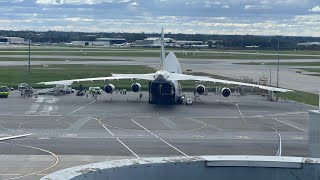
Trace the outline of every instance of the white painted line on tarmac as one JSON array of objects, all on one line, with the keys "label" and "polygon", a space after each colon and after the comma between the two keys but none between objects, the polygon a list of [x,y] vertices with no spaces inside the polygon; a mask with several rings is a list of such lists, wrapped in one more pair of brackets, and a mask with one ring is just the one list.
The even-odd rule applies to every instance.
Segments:
[{"label": "white painted line on tarmac", "polygon": [[309,112],[298,111],[297,112],[293,112],[279,113],[274,114],[264,115],[265,116],[272,116],[270,117],[274,116],[278,116],[293,115],[302,114],[306,114]]},{"label": "white painted line on tarmac", "polygon": [[49,137],[44,137],[40,138],[37,139],[41,140],[47,140],[52,138]]},{"label": "white painted line on tarmac", "polygon": [[301,137],[292,137],[292,139],[297,140],[303,140],[305,138]]},{"label": "white painted line on tarmac", "polygon": [[106,127],[103,123],[103,127],[113,136],[116,136]]},{"label": "white painted line on tarmac", "polygon": [[279,116],[294,115],[299,115],[299,114],[303,115],[307,115],[308,112],[298,111],[294,112],[290,112],[282,113],[271,114],[259,115],[253,115],[245,117],[247,118],[256,118],[271,117]]},{"label": "white painted line on tarmac", "polygon": [[288,123],[280,120],[276,118],[277,119],[273,119],[288,126],[290,126],[297,129],[305,132],[309,132],[309,131],[302,128],[300,128],[291,124]]},{"label": "white painted line on tarmac", "polygon": [[59,102],[59,98],[51,97],[53,98],[49,98],[49,99],[45,101],[48,103],[53,104],[57,102],[58,100]]},{"label": "white painted line on tarmac", "polygon": [[0,174],[0,176],[19,176],[21,174]]},{"label": "white painted line on tarmac", "polygon": [[195,117],[198,119],[235,119],[240,118],[242,117],[238,117],[234,116],[230,117],[225,116],[221,117],[216,116],[214,117],[210,116],[206,117],[204,116],[202,117]]},{"label": "white painted line on tarmac", "polygon": [[94,103],[95,102],[97,101],[93,101],[89,103],[71,112],[61,118],[61,119],[74,113],[84,108],[89,105]]},{"label": "white painted line on tarmac", "polygon": [[65,138],[72,137],[77,137],[79,135],[75,134],[63,134],[62,137],[67,137]]},{"label": "white painted line on tarmac", "polygon": [[16,130],[13,130],[11,129],[0,125],[0,128],[2,128],[8,131],[16,132]]},{"label": "white painted line on tarmac", "polygon": [[199,135],[192,135],[192,139],[205,139],[205,136]]},{"label": "white painted line on tarmac", "polygon": [[48,105],[44,105],[44,106],[41,112],[40,113],[40,114],[45,115],[49,115],[49,112],[53,110],[53,107]]},{"label": "white painted line on tarmac", "polygon": [[[95,100],[91,102],[73,111],[65,115],[60,118],[55,120],[56,121],[60,123],[61,123],[61,120],[70,115],[88,106],[89,105],[93,104],[93,103],[97,101]],[[63,122],[72,126],[74,125],[68,122]]]},{"label": "white painted line on tarmac", "polygon": [[44,102],[42,101],[46,98],[44,97],[38,97],[35,102],[39,103]]},{"label": "white painted line on tarmac", "polygon": [[[118,142],[119,142],[127,149],[134,155],[139,159],[141,158],[132,150],[124,143],[117,137],[116,138]],[[101,123],[101,121],[101,119],[97,121],[99,122],[97,123],[101,124],[102,124],[102,125],[106,131],[107,130],[114,138],[116,136],[107,128],[105,124]],[[94,118],[95,119],[97,120],[98,119]]]},{"label": "white painted line on tarmac", "polygon": [[235,136],[236,139],[253,139],[251,137],[247,136]]},{"label": "white painted line on tarmac", "polygon": [[261,127],[263,127],[273,129],[277,134],[278,132],[279,131],[275,128],[270,126],[266,126],[262,125]]},{"label": "white painted line on tarmac", "polygon": [[234,99],[234,101],[239,112],[245,124],[247,125],[247,124],[246,120],[241,111],[236,101]]},{"label": "white painted line on tarmac", "polygon": [[63,115],[55,115],[41,114],[0,114],[0,116],[5,116],[20,117],[58,117]]},{"label": "white painted line on tarmac", "polygon": [[164,140],[158,136],[147,129],[148,128],[143,127],[143,126],[132,119],[130,120],[148,132],[163,142],[174,149],[182,154],[187,157],[189,157],[189,156],[174,146]]},{"label": "white painted line on tarmac", "polygon": [[0,138],[0,142],[1,141],[12,139],[20,138],[32,135],[32,132],[31,134],[27,134],[12,136]]},{"label": "white painted line on tarmac", "polygon": [[134,152],[133,150],[132,150],[124,143],[118,138],[116,138],[118,141],[119,142],[125,147],[133,154],[139,159],[141,158],[135,153]]},{"label": "white painted line on tarmac", "polygon": [[24,113],[27,114],[34,114],[37,110],[39,108],[40,104],[32,104],[29,110]]},{"label": "white painted line on tarmac", "polygon": [[262,118],[264,116],[260,115],[254,115],[256,116],[246,117],[249,118]]}]

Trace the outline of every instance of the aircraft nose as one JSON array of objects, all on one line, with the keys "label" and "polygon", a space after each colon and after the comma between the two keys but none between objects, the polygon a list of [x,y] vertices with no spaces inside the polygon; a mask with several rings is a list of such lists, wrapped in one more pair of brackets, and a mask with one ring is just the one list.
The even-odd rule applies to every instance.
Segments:
[{"label": "aircraft nose", "polygon": [[156,79],[161,80],[165,80],[165,78],[163,74],[158,74],[156,77]]}]

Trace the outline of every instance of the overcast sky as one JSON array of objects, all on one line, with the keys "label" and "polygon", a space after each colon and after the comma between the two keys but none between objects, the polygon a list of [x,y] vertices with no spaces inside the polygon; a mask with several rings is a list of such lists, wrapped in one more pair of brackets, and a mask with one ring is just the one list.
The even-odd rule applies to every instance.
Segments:
[{"label": "overcast sky", "polygon": [[180,33],[228,34],[282,35],[320,36],[320,0],[0,0],[0,29],[11,30],[36,30],[43,31],[50,30],[73,31],[98,32],[159,32],[163,25],[165,32]]}]

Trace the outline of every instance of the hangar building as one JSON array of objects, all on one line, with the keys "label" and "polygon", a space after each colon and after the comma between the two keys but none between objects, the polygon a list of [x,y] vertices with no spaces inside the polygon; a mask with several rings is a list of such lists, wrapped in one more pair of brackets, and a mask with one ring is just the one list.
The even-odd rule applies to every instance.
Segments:
[{"label": "hangar building", "polygon": [[126,42],[126,39],[124,38],[98,38],[94,41],[72,41],[71,44],[78,46],[107,46],[117,44],[122,44]]},{"label": "hangar building", "polygon": [[96,41],[99,41],[109,43],[110,45],[117,44],[121,44],[126,43],[126,39],[124,38],[97,38]]},{"label": "hangar building", "polygon": [[25,42],[24,38],[16,37],[0,37],[0,43],[3,44],[21,44],[25,43]]}]

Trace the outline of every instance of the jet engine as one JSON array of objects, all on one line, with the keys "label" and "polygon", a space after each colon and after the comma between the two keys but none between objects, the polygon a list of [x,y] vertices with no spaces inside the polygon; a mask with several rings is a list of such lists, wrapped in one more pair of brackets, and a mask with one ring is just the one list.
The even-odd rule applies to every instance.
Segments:
[{"label": "jet engine", "polygon": [[115,90],[115,86],[113,84],[109,84],[104,86],[104,90],[106,93],[110,93],[110,94]]},{"label": "jet engine", "polygon": [[196,92],[201,95],[202,94],[205,92],[205,86],[201,85],[198,85],[196,88]]},{"label": "jet engine", "polygon": [[222,95],[225,97],[226,97],[230,96],[231,92],[232,91],[228,88],[224,87],[221,91]]},{"label": "jet engine", "polygon": [[141,89],[141,84],[137,83],[133,83],[131,86],[131,90],[134,92],[139,92]]}]

